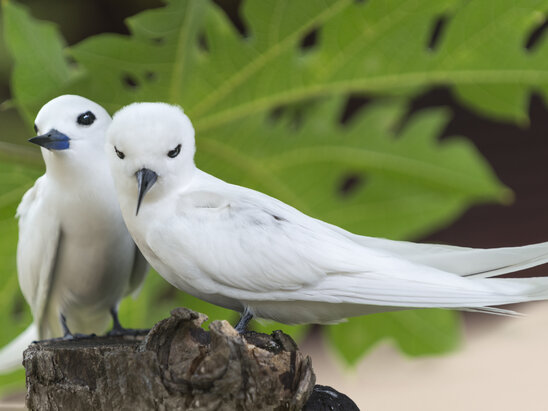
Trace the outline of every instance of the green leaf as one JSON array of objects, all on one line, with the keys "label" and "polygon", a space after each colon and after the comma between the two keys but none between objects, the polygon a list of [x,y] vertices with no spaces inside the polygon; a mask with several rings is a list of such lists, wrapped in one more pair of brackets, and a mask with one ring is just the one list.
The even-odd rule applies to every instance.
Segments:
[{"label": "green leaf", "polygon": [[[525,100],[533,88],[547,89],[548,83],[548,59],[545,52],[548,44],[543,42],[529,52],[524,47],[528,37],[543,20],[548,1],[532,0],[521,4],[511,0],[487,0],[474,2],[451,0],[402,0],[357,2],[349,0],[278,1],[274,2],[248,1],[244,3],[242,13],[249,31],[249,37],[242,38],[223,13],[208,0],[171,0],[165,8],[150,10],[128,19],[132,37],[109,34],[94,36],[68,50],[88,76],[68,91],[78,91],[104,104],[111,110],[137,99],[151,98],[184,105],[199,131],[223,126],[229,122],[311,97],[352,92],[364,92],[408,94],[436,84],[452,85],[463,101],[487,114],[510,119],[523,123],[527,117]],[[46,89],[65,84],[72,73],[60,52],[61,41],[53,35],[49,26],[30,27],[19,7],[8,1],[5,6],[7,39],[18,65],[15,74],[17,100],[28,111],[29,104]],[[305,53],[299,48],[300,40],[313,29],[318,29],[318,44]],[[427,47],[436,22],[443,16],[447,19],[434,50]],[[29,76],[45,63],[54,81],[39,81]],[[20,79],[30,79],[28,84],[21,84]]]},{"label": "green leaf", "polygon": [[[546,1],[530,1],[523,5],[512,0],[471,2],[450,0],[394,1],[373,1],[360,3],[348,0],[322,1],[280,1],[268,3],[257,1],[245,2],[242,13],[248,25],[250,37],[243,39],[220,11],[207,1],[171,1],[165,9],[150,11],[128,20],[135,35],[133,39],[110,35],[97,36],[73,48],[71,52],[99,80],[105,80],[115,89],[110,92],[122,103],[145,94],[153,86],[156,98],[184,105],[199,130],[219,127],[233,120],[249,116],[276,106],[334,93],[365,92],[408,94],[436,84],[454,86],[465,102],[486,113],[523,122],[527,116],[523,101],[533,87],[545,87],[548,79],[545,43],[528,53],[523,48],[528,36],[538,23],[546,7]],[[316,48],[304,55],[298,46],[304,35],[316,27],[319,31],[319,42]],[[439,16],[448,16],[447,24],[434,51],[426,47]],[[121,81],[128,73],[141,83],[137,90],[129,90]],[[157,85],[150,85],[146,72],[154,73]],[[199,37],[207,44],[207,51],[199,49]]]},{"label": "green leaf", "polygon": [[360,317],[352,318],[347,322],[329,327],[327,335],[328,339],[337,349],[338,354],[349,364],[354,364],[368,351],[381,341],[390,338],[404,352],[409,355],[415,356],[439,354],[455,349],[459,344],[460,338],[459,329],[460,323],[458,314],[453,311],[434,309],[405,311],[376,314]]},{"label": "green leaf", "polygon": [[28,13],[24,7],[14,2],[3,0],[2,5],[5,41],[15,62],[12,78],[12,91],[19,108],[28,121],[32,121],[37,111],[44,103],[57,95],[60,89],[68,83],[74,76],[74,70],[70,68],[63,51],[64,43],[55,26],[48,22],[37,22],[29,18]]}]

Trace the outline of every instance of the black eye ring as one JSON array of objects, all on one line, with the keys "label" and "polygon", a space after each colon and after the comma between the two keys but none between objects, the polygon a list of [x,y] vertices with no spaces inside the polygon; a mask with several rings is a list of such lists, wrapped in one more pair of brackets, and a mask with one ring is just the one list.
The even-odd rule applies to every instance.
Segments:
[{"label": "black eye ring", "polygon": [[80,114],[77,119],[77,123],[81,125],[88,126],[92,124],[95,120],[96,118],[94,114],[90,111],[87,111],[87,112]]},{"label": "black eye ring", "polygon": [[117,149],[115,145],[114,147],[114,151],[115,149],[116,154],[120,159],[124,159],[125,158],[125,154]]},{"label": "black eye ring", "polygon": [[181,148],[181,144],[180,143],[177,147],[172,150],[169,151],[167,155],[169,156],[167,157],[173,158],[177,157],[180,152]]},{"label": "black eye ring", "polygon": [[38,132],[38,128],[36,124],[34,124],[34,130],[37,134]]}]

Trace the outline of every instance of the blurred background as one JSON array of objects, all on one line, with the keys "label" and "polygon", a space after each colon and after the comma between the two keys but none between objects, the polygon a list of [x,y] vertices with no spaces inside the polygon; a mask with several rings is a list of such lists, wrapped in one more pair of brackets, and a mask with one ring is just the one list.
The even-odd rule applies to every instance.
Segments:
[{"label": "blurred background", "polygon": [[[548,80],[548,52],[545,38],[547,2],[443,1],[370,1],[294,2],[224,1],[157,1],[8,1],[1,8],[0,77],[0,192],[0,344],[5,345],[31,322],[29,310],[18,288],[15,263],[17,225],[13,215],[21,197],[43,171],[39,150],[25,141],[33,135],[32,120],[40,106],[56,95],[71,92],[96,100],[113,112],[124,104],[138,100],[168,101],[182,105],[196,125],[199,153],[197,165],[226,180],[265,191],[313,215],[360,234],[475,247],[515,246],[548,240],[548,162],[548,123],[544,96]],[[312,357],[318,383],[330,385],[352,397],[362,409],[413,410],[548,409],[542,391],[548,356],[548,303],[537,303],[510,308],[530,314],[520,320],[475,314],[460,315],[437,310],[371,316],[333,327],[284,327]],[[151,273],[138,300],[123,302],[120,318],[131,327],[149,327],[179,305],[188,305],[215,318],[235,320],[236,314],[202,303],[171,288],[158,275]],[[22,405],[23,371],[0,377],[0,395],[8,406]],[[184,16],[195,22],[188,40],[181,40],[182,29],[190,25]],[[255,329],[270,331],[282,326],[270,323],[255,323]],[[253,168],[242,165],[256,161],[266,172],[253,174]],[[544,275],[546,269],[540,266],[521,275]],[[184,64],[176,58],[179,50],[190,50]]]}]

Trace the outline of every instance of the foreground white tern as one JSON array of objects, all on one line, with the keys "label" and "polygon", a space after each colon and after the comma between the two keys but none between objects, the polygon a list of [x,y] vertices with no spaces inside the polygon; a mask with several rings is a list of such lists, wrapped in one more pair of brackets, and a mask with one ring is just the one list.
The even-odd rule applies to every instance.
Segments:
[{"label": "foreground white tern", "polygon": [[291,324],[304,323],[336,323],[348,317],[398,309],[435,307],[509,314],[514,312],[491,306],[548,298],[548,278],[494,279],[490,277],[548,262],[548,243],[511,248],[477,249],[394,241],[357,235],[306,215],[278,200],[256,191],[227,183],[198,169],[194,164],[195,145],[194,130],[190,121],[180,108],[162,103],[135,103],[117,111],[107,132],[107,152],[124,219],[136,243],[152,266],[174,286],[208,302],[241,312],[242,316],[236,328],[242,333],[251,317],[256,316]]},{"label": "foreground white tern", "polygon": [[66,95],[54,99],[44,105],[36,117],[35,128],[40,135],[28,140],[40,146],[47,170],[25,194],[17,210],[19,221],[19,237],[17,253],[18,276],[21,289],[31,308],[34,322],[27,330],[0,352],[0,372],[6,372],[21,365],[23,351],[33,340],[57,337],[71,338],[74,333],[101,333],[106,329],[112,315],[115,333],[123,331],[117,317],[117,305],[124,296],[138,289],[144,279],[148,265],[129,234],[122,218],[104,150],[106,130],[112,119],[101,106],[80,96]]}]

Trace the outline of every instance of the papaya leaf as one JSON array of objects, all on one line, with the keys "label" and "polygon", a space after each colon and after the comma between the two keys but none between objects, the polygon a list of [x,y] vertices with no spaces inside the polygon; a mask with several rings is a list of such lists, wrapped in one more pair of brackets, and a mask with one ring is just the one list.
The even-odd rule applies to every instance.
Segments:
[{"label": "papaya leaf", "polygon": [[[253,0],[244,3],[242,12],[249,36],[243,38],[222,12],[211,1],[191,0],[170,0],[164,8],[149,10],[127,20],[132,36],[105,34],[92,37],[69,49],[85,76],[81,81],[63,91],[76,90],[104,104],[112,111],[133,100],[155,99],[180,104],[185,107],[199,131],[219,127],[233,120],[311,97],[352,92],[388,93],[408,94],[436,84],[454,86],[457,95],[466,103],[486,114],[523,123],[527,118],[527,97],[534,88],[545,92],[548,81],[547,43],[541,41],[532,48],[525,47],[531,34],[543,21],[548,0],[536,0],[520,3],[510,0],[472,2],[452,0],[399,0],[358,2],[349,0],[264,2]],[[60,53],[62,42],[49,25],[28,26],[21,7],[5,0],[6,37],[17,64],[13,79],[16,98],[28,114],[30,104],[44,98],[44,91],[72,83],[76,72]],[[317,43],[304,52],[300,46],[303,37],[317,30]],[[434,46],[431,45],[436,26],[443,21]],[[37,67],[44,67],[49,68],[39,77]]]},{"label": "papaya leaf", "polygon": [[[89,93],[99,87],[98,97],[104,97],[103,90],[114,86],[105,102],[112,103],[112,108],[136,98],[151,97],[183,105],[199,130],[220,127],[228,122],[282,105],[313,97],[353,92],[411,94],[433,85],[451,85],[464,102],[486,114],[523,123],[527,120],[527,97],[533,89],[545,90],[548,79],[548,60],[545,56],[546,42],[542,42],[533,49],[527,50],[525,45],[530,34],[542,21],[548,2],[538,0],[520,4],[511,0],[471,2],[450,0],[392,1],[355,2],[350,0],[312,1],[244,2],[242,13],[247,24],[248,36],[243,39],[223,13],[209,2],[171,0],[164,9],[149,11],[127,20],[134,37],[103,35],[89,39],[71,49],[71,53],[91,74],[93,85]],[[300,47],[302,39],[313,30],[317,31],[317,44],[305,53]],[[435,47],[429,47],[434,28],[441,17],[446,18]],[[126,84],[128,79],[133,79],[134,88]]]},{"label": "papaya leaf", "polygon": [[13,97],[21,113],[28,122],[32,122],[39,108],[47,101],[56,96],[61,88],[75,76],[75,69],[70,67],[63,50],[65,44],[55,25],[48,22],[38,22],[29,18],[26,8],[13,2],[2,0],[2,11],[4,15],[4,34],[8,48],[15,62],[15,66],[11,80]]}]

